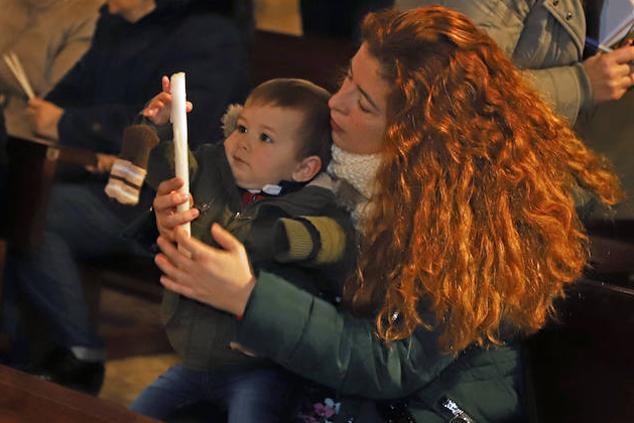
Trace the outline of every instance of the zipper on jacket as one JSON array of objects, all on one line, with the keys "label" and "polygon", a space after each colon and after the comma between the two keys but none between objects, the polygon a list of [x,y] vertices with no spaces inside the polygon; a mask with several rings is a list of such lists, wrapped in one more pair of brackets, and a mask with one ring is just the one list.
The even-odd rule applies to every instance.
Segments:
[{"label": "zipper on jacket", "polygon": [[470,416],[454,401],[448,397],[445,396],[440,399],[439,402],[440,407],[445,411],[447,411],[452,417],[448,422],[455,423],[476,423],[475,419]]}]

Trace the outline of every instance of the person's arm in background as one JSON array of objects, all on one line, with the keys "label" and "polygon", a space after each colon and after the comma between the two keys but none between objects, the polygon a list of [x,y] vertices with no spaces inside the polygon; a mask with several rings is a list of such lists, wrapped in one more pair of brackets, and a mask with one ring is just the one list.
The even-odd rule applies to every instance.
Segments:
[{"label": "person's arm in background", "polygon": [[91,0],[83,0],[71,2],[62,2],[55,6],[57,14],[66,16],[61,19],[60,25],[64,27],[61,34],[51,34],[51,43],[60,42],[57,46],[52,45],[47,47],[47,51],[42,54],[44,61],[42,72],[31,73],[36,76],[33,83],[38,96],[29,102],[29,111],[32,117],[34,131],[38,134],[57,141],[59,137],[57,129],[57,124],[62,115],[64,110],[53,103],[42,100],[46,95],[78,61],[90,47],[98,14],[98,2]]},{"label": "person's arm in background", "polygon": [[44,97],[57,82],[61,80],[89,49],[94,32],[98,15],[100,0],[79,0],[72,2],[61,2],[65,5],[64,12],[76,17],[68,22],[64,30],[63,39],[63,43],[59,45],[54,54],[50,53],[53,57],[51,62],[44,76],[46,85],[38,92],[40,96]]},{"label": "person's arm in background", "polygon": [[[587,109],[598,103],[617,99],[622,96],[626,89],[634,84],[634,75],[631,68],[629,78],[625,66],[629,57],[634,57],[634,47],[626,48],[627,52],[616,52],[594,56],[583,62],[581,55],[585,39],[584,26],[579,23],[578,19],[583,19],[583,10],[580,2],[572,1],[565,6],[563,1],[551,4],[524,0],[491,1],[487,0],[468,2],[460,0],[396,0],[396,7],[406,8],[428,4],[441,4],[464,13],[491,36],[509,57],[513,57],[523,32],[528,29],[525,25],[533,7],[545,7],[558,8],[554,11],[564,15],[560,18],[566,21],[567,7],[577,7],[571,15],[571,24],[577,22],[578,33],[570,36],[578,38],[578,56],[576,62],[559,66],[534,68],[524,67],[524,71],[537,88],[554,107],[557,112],[568,119],[569,123],[574,124],[581,110]],[[557,18],[552,15],[547,15],[556,23]]]},{"label": "person's arm in background", "polygon": [[[90,46],[101,0],[67,0],[49,2],[44,6],[35,8],[28,13],[28,20],[23,22],[22,16],[15,11],[7,10],[8,15],[0,19],[8,27],[7,20],[13,17],[16,26],[11,33],[9,28],[5,28],[2,33],[10,44],[4,46],[4,52],[13,52],[19,59],[35,94],[40,98],[46,95],[51,89],[74,65]],[[0,64],[0,89],[9,95],[9,103],[5,112],[7,116],[7,126],[13,134],[22,137],[30,137],[34,135],[26,114],[27,100],[26,95],[2,60]],[[32,9],[27,5],[21,5],[20,9]]]},{"label": "person's arm in background", "polygon": [[[68,124],[62,132],[62,122],[67,108],[78,107],[87,103],[87,99],[92,99],[95,85],[95,76],[93,71],[96,65],[96,50],[95,46],[99,43],[98,39],[103,36],[101,28],[103,24],[101,18],[97,23],[94,37],[91,46],[83,56],[63,77],[44,98],[37,97],[29,101],[29,112],[33,129],[36,134],[58,141],[68,130]],[[87,145],[79,145],[78,147],[91,148]],[[64,144],[68,137],[64,136]],[[84,142],[89,141],[84,138]]]}]

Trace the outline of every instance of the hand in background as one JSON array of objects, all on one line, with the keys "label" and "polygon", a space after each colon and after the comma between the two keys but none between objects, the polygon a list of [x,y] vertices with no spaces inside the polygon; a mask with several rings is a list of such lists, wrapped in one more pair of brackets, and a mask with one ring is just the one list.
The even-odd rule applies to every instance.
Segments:
[{"label": "hand in background", "polygon": [[42,99],[38,97],[35,97],[29,100],[27,111],[33,131],[37,134],[46,138],[54,140],[59,140],[58,127],[58,123],[65,110],[48,101]]},{"label": "hand in background", "polygon": [[[162,76],[162,92],[152,98],[142,112],[144,116],[152,121],[156,125],[166,125],[170,120],[171,106],[172,98],[170,86],[170,79],[166,76]],[[191,102],[187,101],[186,104],[186,111],[191,112],[193,106]]]},{"label": "hand in background", "polygon": [[155,262],[164,274],[160,279],[165,288],[190,298],[194,299],[238,316],[243,315],[251,293],[256,283],[244,245],[218,224],[213,224],[211,230],[212,236],[222,248],[215,248],[187,235],[183,229],[179,228],[174,231],[175,239],[178,247],[161,235],[158,239],[158,244],[162,252],[155,257]]},{"label": "hand in background", "polygon": [[114,155],[98,153],[96,155],[96,165],[90,165],[84,167],[89,172],[96,174],[101,174],[110,172],[111,169],[115,161],[118,157]]},{"label": "hand in background", "polygon": [[199,216],[199,209],[193,208],[183,212],[177,212],[177,206],[185,203],[189,201],[191,207],[193,203],[193,199],[190,195],[186,195],[177,191],[183,186],[184,182],[181,178],[176,177],[171,179],[164,181],[158,186],[157,193],[153,202],[153,207],[156,219],[157,227],[161,236],[171,242],[175,242],[174,230],[181,225],[192,221]]},{"label": "hand in background", "polygon": [[594,99],[596,103],[600,103],[621,98],[630,87],[634,86],[634,51],[634,46],[628,45],[619,48],[609,53],[599,53],[589,58],[583,62],[583,66],[590,80]]}]

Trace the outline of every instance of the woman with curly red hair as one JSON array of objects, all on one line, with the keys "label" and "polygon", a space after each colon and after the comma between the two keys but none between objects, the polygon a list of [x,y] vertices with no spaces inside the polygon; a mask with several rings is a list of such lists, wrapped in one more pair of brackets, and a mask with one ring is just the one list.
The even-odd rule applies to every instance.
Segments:
[{"label": "woman with curly red hair", "polygon": [[[616,204],[622,193],[608,163],[588,150],[527,84],[494,42],[461,14],[442,7],[426,7],[405,12],[387,11],[368,15],[362,24],[363,42],[339,91],[330,100],[334,147],[331,174],[359,182],[351,184],[370,199],[353,208],[361,236],[357,271],[345,283],[343,305],[337,308],[264,271],[254,275],[242,245],[216,225],[211,233],[225,250],[217,250],[186,237],[176,225],[192,219],[196,212],[176,212],[176,205],[187,200],[172,192],[181,182],[175,179],[163,183],[154,202],[162,252],[155,260],[165,274],[161,281],[167,288],[239,316],[237,342],[307,378],[336,389],[343,400],[338,418],[343,421],[359,412],[353,397],[377,400],[404,398],[415,421],[509,421],[521,415],[519,339],[540,329],[553,313],[553,300],[563,295],[563,288],[580,277],[588,258],[588,240],[575,209],[578,192],[592,192],[604,205]],[[379,157],[375,172],[352,171],[342,165],[363,157]],[[191,258],[180,253],[173,242],[192,252]]]}]

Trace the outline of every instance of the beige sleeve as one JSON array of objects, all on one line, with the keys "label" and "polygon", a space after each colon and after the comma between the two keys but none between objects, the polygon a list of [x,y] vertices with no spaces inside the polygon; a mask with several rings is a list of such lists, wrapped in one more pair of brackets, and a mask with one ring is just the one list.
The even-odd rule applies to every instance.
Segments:
[{"label": "beige sleeve", "polygon": [[45,77],[48,87],[39,95],[43,96],[71,69],[90,47],[98,15],[98,11],[103,0],[76,0],[67,2],[65,6],[66,12],[74,17],[67,20],[67,26],[64,30],[62,41],[57,47],[54,52],[49,52],[48,63],[49,68]]}]

